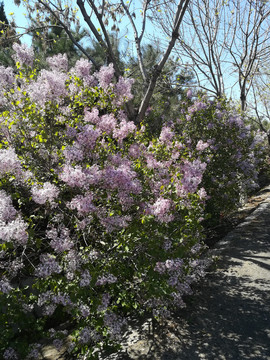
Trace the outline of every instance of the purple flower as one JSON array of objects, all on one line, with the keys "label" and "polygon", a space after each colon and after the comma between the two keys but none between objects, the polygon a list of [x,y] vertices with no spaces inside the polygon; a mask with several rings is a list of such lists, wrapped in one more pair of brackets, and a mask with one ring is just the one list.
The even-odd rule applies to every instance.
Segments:
[{"label": "purple flower", "polygon": [[23,170],[22,169],[21,163],[17,156],[14,149],[12,148],[8,148],[10,149],[0,149],[0,176],[2,176],[8,173],[19,176],[22,175]]},{"label": "purple flower", "polygon": [[198,192],[198,194],[201,200],[208,199],[209,197],[207,194],[206,190],[204,188],[200,188]]},{"label": "purple flower", "polygon": [[90,314],[90,310],[89,306],[85,305],[86,304],[82,304],[79,306],[79,310],[83,318],[87,318]]},{"label": "purple flower", "polygon": [[110,302],[111,297],[108,293],[104,293],[102,296],[102,303],[103,304],[99,305],[98,310],[100,312],[107,310],[108,307]]},{"label": "purple flower", "polygon": [[48,58],[46,60],[52,70],[67,72],[68,68],[68,59],[66,54],[58,54]]},{"label": "purple flower", "polygon": [[189,88],[186,95],[188,99],[191,99],[193,95],[192,92],[191,88],[190,90]]},{"label": "purple flower", "polygon": [[135,132],[136,128],[135,124],[134,123],[130,121],[122,120],[118,128],[114,129],[113,134],[114,138],[118,139],[121,142],[130,134]]},{"label": "purple flower", "polygon": [[201,183],[203,174],[206,168],[207,164],[199,160],[195,160],[191,162],[185,160],[181,168],[183,175],[182,179],[181,180],[181,184],[176,184],[176,189],[178,196],[183,196],[184,194],[196,192],[198,185]]},{"label": "purple flower", "polygon": [[6,87],[10,88],[15,80],[15,76],[12,68],[10,67],[5,68],[4,66],[0,66],[0,85],[2,88]]},{"label": "purple flower", "polygon": [[37,82],[32,82],[29,86],[29,92],[30,98],[40,106],[44,106],[46,102],[52,101],[53,102],[61,102],[63,98],[68,95],[66,86],[66,82],[68,78],[67,74],[62,72],[56,71],[57,70],[51,71],[46,70],[42,69],[40,73],[36,81]]},{"label": "purple flower", "polygon": [[86,327],[82,329],[79,335],[79,341],[84,344],[86,344],[90,342],[90,340],[97,341],[101,340],[100,339],[100,337],[96,331],[88,327]]},{"label": "purple flower", "polygon": [[111,336],[111,337],[116,338],[118,338],[120,335],[124,326],[125,324],[126,326],[126,320],[115,314],[111,312],[104,314],[104,325],[109,328],[108,329]]},{"label": "purple flower", "polygon": [[27,229],[28,225],[24,221],[12,205],[11,197],[7,195],[4,190],[0,190],[0,237],[3,242],[8,242],[13,241],[19,245],[24,245],[27,243],[28,237]]},{"label": "purple flower", "polygon": [[90,111],[85,110],[84,114],[85,114],[84,120],[87,122],[89,122],[93,124],[97,124],[100,120],[99,115],[99,110],[96,108],[94,108]]},{"label": "purple flower", "polygon": [[84,215],[91,212],[95,211],[96,208],[93,203],[93,194],[89,193],[85,195],[87,196],[78,195],[72,199],[70,203],[69,202],[69,206],[71,209],[75,209],[77,210],[79,214]]},{"label": "purple flower", "polygon": [[92,149],[95,147],[97,139],[99,138],[101,134],[101,130],[99,129],[94,129],[93,125],[88,125],[85,125],[77,135],[76,137],[79,145],[85,147],[83,148]]},{"label": "purple flower", "polygon": [[117,277],[115,277],[115,276],[111,274],[106,274],[108,275],[105,275],[98,277],[96,284],[98,286],[106,285],[107,284],[111,284],[117,282]]},{"label": "purple flower", "polygon": [[102,130],[102,131],[108,133],[106,134],[111,134],[114,130],[116,128],[117,122],[113,114],[107,114],[102,116],[98,124],[98,128]]},{"label": "purple flower", "polygon": [[6,222],[12,220],[14,220],[17,214],[17,212],[15,208],[13,207],[11,198],[4,190],[0,190],[0,221],[2,222]]},{"label": "purple flower", "polygon": [[92,278],[88,270],[84,270],[81,274],[80,285],[80,287],[84,287],[89,286]]},{"label": "purple flower", "polygon": [[80,166],[75,166],[75,168],[74,168],[70,165],[64,165],[62,169],[62,172],[59,176],[59,178],[70,186],[73,187],[84,187],[86,184],[86,179],[87,177]]},{"label": "purple flower", "polygon": [[52,296],[51,299],[51,300],[54,304],[66,306],[73,306],[73,304],[69,296],[65,293],[59,293],[57,294]]},{"label": "purple flower", "polygon": [[15,61],[18,62],[22,65],[31,66],[33,65],[34,55],[34,51],[32,47],[30,49],[27,44],[22,44],[14,43],[12,47],[15,52],[16,53],[12,56]]},{"label": "purple flower", "polygon": [[171,128],[166,126],[165,125],[162,129],[160,136],[159,135],[159,140],[163,143],[167,144],[171,142],[175,135]]},{"label": "purple flower", "polygon": [[201,141],[203,140],[199,140],[196,146],[196,148],[198,151],[202,151],[208,147],[210,145],[206,142]]},{"label": "purple flower", "polygon": [[73,69],[74,73],[78,76],[82,78],[89,76],[92,65],[88,60],[81,58],[83,59],[77,60],[77,61]]},{"label": "purple flower", "polygon": [[114,104],[119,106],[123,104],[123,103],[132,99],[133,97],[132,93],[131,92],[132,85],[134,81],[133,79],[128,78],[124,78],[120,76],[120,77],[114,88],[114,91],[116,95],[116,98],[113,100]]},{"label": "purple flower", "polygon": [[173,208],[173,204],[172,200],[168,199],[165,199],[161,197],[156,200],[156,201],[151,207],[151,213],[155,216],[156,216],[159,221],[162,222],[169,222],[173,220],[174,218],[175,217],[171,214],[170,213]]},{"label": "purple flower", "polygon": [[102,225],[106,228],[107,232],[113,232],[111,231],[122,229],[128,227],[128,226],[131,221],[131,217],[126,215],[127,216],[117,216],[119,215],[114,216],[104,217],[101,213],[100,221]]},{"label": "purple flower", "polygon": [[3,277],[0,281],[0,292],[5,293],[3,294],[8,294],[12,289],[12,287],[7,279]]},{"label": "purple flower", "polygon": [[112,62],[109,66],[102,66],[99,71],[100,72],[95,73],[95,75],[99,82],[100,87],[106,90],[109,86],[110,85],[114,75],[114,70]]},{"label": "purple flower", "polygon": [[55,252],[59,253],[63,253],[64,251],[68,251],[72,249],[74,245],[73,241],[70,238],[69,233],[70,233],[69,229],[68,229],[64,227],[60,228],[60,234],[58,234],[58,230],[54,228],[47,230],[46,235],[48,239],[51,239],[50,245],[54,250]]},{"label": "purple flower", "polygon": [[137,173],[131,169],[130,165],[123,163],[116,168],[112,166],[108,166],[104,171],[103,175],[103,179],[105,186],[109,189],[121,191],[125,191],[131,193],[137,194],[141,192],[141,184],[137,178]]},{"label": "purple flower", "polygon": [[54,339],[53,341],[53,345],[59,352],[63,346],[63,340],[61,339]]},{"label": "purple flower", "polygon": [[3,358],[5,360],[17,360],[18,358],[17,354],[15,350],[12,348],[10,347],[4,351]]},{"label": "purple flower", "polygon": [[59,273],[58,274],[62,271],[61,267],[54,256],[50,254],[44,254],[40,256],[41,263],[39,265],[36,270],[36,274],[38,277],[45,278],[55,273]]},{"label": "purple flower", "polygon": [[52,204],[53,203],[55,198],[59,195],[59,190],[55,185],[48,182],[45,182],[42,187],[36,186],[38,185],[33,186],[31,190],[32,196],[33,201],[34,201],[38,204],[45,204],[46,202],[47,201]]},{"label": "purple flower", "polygon": [[63,154],[64,155],[67,162],[70,163],[74,162],[75,161],[82,161],[84,157],[84,153],[81,147],[78,143],[74,143],[72,146],[68,146],[64,149]]},{"label": "purple flower", "polygon": [[142,152],[141,151],[140,146],[137,144],[134,143],[130,146],[129,151],[129,155],[133,158],[138,158],[140,157]]}]

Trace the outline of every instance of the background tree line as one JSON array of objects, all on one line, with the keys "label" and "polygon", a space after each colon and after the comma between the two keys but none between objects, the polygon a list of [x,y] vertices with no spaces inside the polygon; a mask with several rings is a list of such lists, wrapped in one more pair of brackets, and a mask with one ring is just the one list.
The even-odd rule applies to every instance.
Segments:
[{"label": "background tree line", "polygon": [[[177,102],[189,87],[215,98],[228,98],[239,104],[240,110],[253,117],[253,121],[264,131],[269,133],[265,120],[269,118],[267,113],[269,86],[267,67],[270,46],[270,2],[258,0],[233,1],[215,0],[172,1],[168,3],[156,0],[132,1],[87,1],[77,0],[75,6],[68,0],[51,0],[47,2],[40,0],[31,0],[25,3],[30,25],[26,32],[32,34],[34,47],[43,62],[46,56],[66,52],[72,64],[82,55],[90,60],[96,69],[105,64],[113,63],[117,79],[124,75],[136,78],[134,89],[135,99],[127,105],[127,110],[130,119],[139,122],[147,115],[164,116],[168,114],[168,107],[174,112],[177,108]],[[6,28],[1,37],[15,39],[15,24],[9,24],[2,5],[1,10],[2,27]],[[1,54],[0,60],[7,63],[8,59]],[[15,4],[20,4],[20,0],[15,0]]]}]

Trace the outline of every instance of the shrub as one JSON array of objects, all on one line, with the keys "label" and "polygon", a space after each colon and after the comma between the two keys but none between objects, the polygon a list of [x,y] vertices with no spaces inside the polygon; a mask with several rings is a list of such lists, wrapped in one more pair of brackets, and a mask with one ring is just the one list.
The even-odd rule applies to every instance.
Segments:
[{"label": "shrub", "polygon": [[30,67],[33,60],[31,50],[16,45],[17,75],[10,69],[0,69],[6,75],[1,95],[0,204],[1,270],[0,295],[1,353],[4,359],[15,358],[29,359],[37,358],[41,347],[39,340],[44,337],[52,340],[55,346],[60,347],[67,334],[71,335],[72,343],[69,349],[71,358],[84,354],[94,359],[100,349],[116,348],[127,318],[133,313],[151,312],[156,316],[168,316],[171,310],[184,305],[183,296],[191,292],[190,284],[202,274],[205,264],[199,257],[202,250],[201,224],[206,193],[200,185],[206,165],[198,149],[192,150],[186,139],[168,126],[163,128],[158,138],[151,139],[143,125],[139,128],[127,120],[123,107],[125,101],[131,99],[131,80],[120,78],[117,82],[113,81],[113,69],[111,65],[93,74],[87,61],[82,59],[67,73],[67,62],[65,56],[60,55],[48,60],[51,70],[38,71]]},{"label": "shrub", "polygon": [[206,205],[206,212],[211,218],[211,222],[215,222],[219,220],[221,216],[228,214],[237,208],[241,204],[241,200],[250,192],[257,188],[258,173],[263,164],[265,156],[264,145],[264,136],[259,132],[252,132],[250,126],[245,124],[242,116],[225,100],[220,100],[212,101],[204,97],[200,99],[195,99],[191,97],[181,104],[182,110],[180,116],[174,124],[175,131],[183,136],[189,144],[191,151],[197,150],[207,164],[207,168],[203,175],[202,185],[206,191],[208,198]]}]

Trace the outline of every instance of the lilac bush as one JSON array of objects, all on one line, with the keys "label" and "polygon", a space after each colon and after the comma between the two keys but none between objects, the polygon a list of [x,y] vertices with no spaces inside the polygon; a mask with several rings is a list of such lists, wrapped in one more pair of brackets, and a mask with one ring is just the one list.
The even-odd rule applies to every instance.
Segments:
[{"label": "lilac bush", "polygon": [[[1,275],[0,290],[0,319],[1,335],[0,350],[3,358],[36,359],[41,349],[40,338],[48,338],[58,349],[69,334],[72,341],[66,356],[74,359],[85,353],[89,359],[98,357],[98,352],[114,347],[120,340],[129,316],[147,312],[156,317],[170,316],[171,311],[184,304],[184,295],[191,293],[191,284],[202,275],[206,263],[199,258],[204,248],[201,223],[207,194],[201,184],[210,157],[201,154],[204,142],[193,151],[185,138],[170,126],[164,126],[158,138],[151,138],[144,126],[137,127],[128,120],[123,109],[124,103],[132,98],[132,81],[124,78],[114,81],[112,64],[92,74],[90,64],[82,58],[67,72],[68,64],[64,55],[48,58],[50,69],[38,71],[29,66],[34,65],[33,52],[24,46],[16,45],[17,75],[9,73],[1,94],[0,203],[0,229],[1,233],[0,256]],[[8,155],[12,161],[5,161]]]},{"label": "lilac bush", "polygon": [[220,217],[226,215],[239,206],[243,197],[250,192],[256,189],[259,170],[263,166],[263,162],[265,157],[265,140],[260,132],[256,133],[252,132],[250,126],[245,124],[244,119],[226,100],[220,100],[212,101],[204,97],[201,99],[194,99],[188,98],[182,105],[182,113],[174,124],[175,131],[180,134],[186,137],[191,150],[196,149],[207,164],[201,183],[207,194],[206,211],[213,222],[218,221]]}]

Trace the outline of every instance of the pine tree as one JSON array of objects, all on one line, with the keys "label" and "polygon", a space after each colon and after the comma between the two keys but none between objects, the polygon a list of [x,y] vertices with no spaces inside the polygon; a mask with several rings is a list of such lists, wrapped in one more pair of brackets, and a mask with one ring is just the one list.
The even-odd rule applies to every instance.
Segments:
[{"label": "pine tree", "polygon": [[13,44],[12,38],[15,34],[15,32],[14,25],[10,24],[6,16],[4,8],[4,4],[2,1],[0,4],[0,65],[7,66],[11,66],[15,65],[11,57],[12,51],[12,42]]},{"label": "pine tree", "polygon": [[[185,97],[186,90],[192,83],[194,79],[192,72],[180,67],[176,59],[173,58],[169,59],[164,67],[158,80],[156,86],[147,114],[152,120],[147,122],[152,124],[151,127],[153,131],[158,131],[162,124],[174,116],[177,116],[180,101]],[[145,84],[140,72],[137,58],[131,58],[127,65],[130,76],[136,80],[133,87],[134,99],[135,104],[137,107],[145,90]],[[148,77],[151,77],[155,64],[158,63],[162,53],[157,44],[156,46],[149,44],[143,48],[142,54],[146,72]],[[163,121],[159,121],[162,117]]]},{"label": "pine tree", "polygon": [[[32,33],[33,38],[32,41],[32,46],[34,47],[36,55],[40,62],[40,67],[45,67],[45,58],[58,54],[67,54],[69,61],[70,66],[73,66],[77,60],[82,56],[79,54],[77,49],[66,33],[62,26],[52,17],[49,20],[48,26],[44,27],[44,29],[39,30]],[[75,30],[72,30],[72,34],[77,41],[81,41],[85,37],[86,33],[83,29],[82,31],[78,25]],[[33,29],[36,26],[35,19],[31,18],[31,21],[33,25]]]}]

